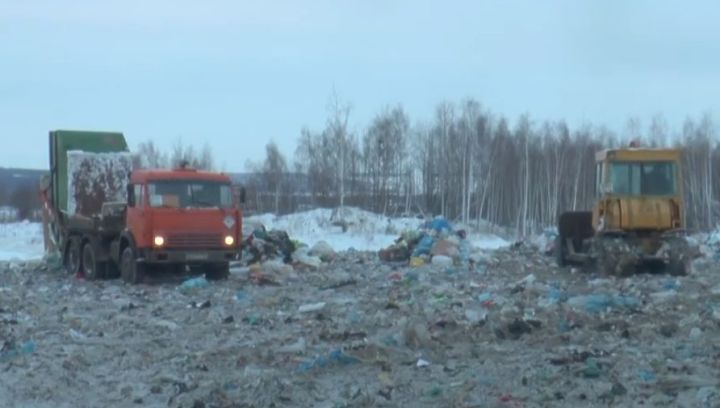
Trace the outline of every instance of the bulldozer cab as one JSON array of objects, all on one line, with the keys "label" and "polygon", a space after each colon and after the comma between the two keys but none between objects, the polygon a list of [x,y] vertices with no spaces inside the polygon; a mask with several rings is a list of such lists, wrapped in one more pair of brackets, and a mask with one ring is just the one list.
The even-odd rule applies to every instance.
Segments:
[{"label": "bulldozer cab", "polygon": [[681,151],[676,149],[648,149],[631,148],[623,149],[602,150],[596,154],[596,187],[597,199],[592,212],[593,227],[596,233],[611,232],[631,232],[654,231],[659,232],[680,229],[684,227],[682,214]]},{"label": "bulldozer cab", "polygon": [[558,265],[577,264],[594,267],[598,271],[622,277],[640,271],[666,271],[672,274],[683,275],[689,271],[693,253],[684,236],[684,224],[681,161],[682,151],[677,149],[643,149],[632,146],[625,149],[602,150],[596,154],[595,203],[591,211],[573,211],[560,214],[558,224],[558,235],[555,245],[555,253]]}]

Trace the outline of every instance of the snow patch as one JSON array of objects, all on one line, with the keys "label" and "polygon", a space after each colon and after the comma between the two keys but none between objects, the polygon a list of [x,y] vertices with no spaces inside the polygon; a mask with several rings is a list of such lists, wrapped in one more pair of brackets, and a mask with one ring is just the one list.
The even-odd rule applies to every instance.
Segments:
[{"label": "snow patch", "polygon": [[485,250],[494,250],[506,247],[510,245],[510,243],[504,239],[496,235],[492,234],[485,233],[483,234],[470,234],[468,237],[472,247]]},{"label": "snow patch", "polygon": [[[327,241],[335,251],[344,251],[352,248],[361,251],[376,251],[391,246],[403,231],[418,229],[426,220],[417,218],[405,217],[394,218],[351,207],[346,207],[342,209],[317,209],[280,216],[269,214],[256,215],[245,218],[244,225],[248,228],[245,232],[246,236],[256,227],[263,225],[269,230],[278,229],[286,231],[292,240],[298,240],[303,243],[312,246],[321,241]],[[475,233],[468,236],[472,246],[481,249],[491,250],[507,246],[509,243],[496,235],[484,233]]]},{"label": "snow patch", "polygon": [[18,260],[23,261],[41,259],[44,253],[42,226],[40,223],[33,223],[25,221],[5,224],[0,224],[0,261]]},{"label": "snow patch", "polygon": [[403,230],[418,228],[423,221],[415,218],[391,218],[354,208],[345,208],[341,212],[333,209],[318,209],[281,216],[276,216],[272,214],[264,214],[248,217],[243,222],[251,230],[263,224],[268,230],[277,229],[286,231],[293,240],[297,240],[312,247],[319,241],[327,241],[335,251],[347,250],[351,248],[362,251],[375,251],[391,245]]}]

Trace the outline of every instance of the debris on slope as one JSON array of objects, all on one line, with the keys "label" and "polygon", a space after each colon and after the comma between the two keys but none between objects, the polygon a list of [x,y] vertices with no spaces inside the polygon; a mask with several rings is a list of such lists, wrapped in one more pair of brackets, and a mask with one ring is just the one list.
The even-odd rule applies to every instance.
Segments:
[{"label": "debris on slope", "polygon": [[[312,267],[257,275],[254,266],[234,267],[228,281],[159,281],[148,285],[125,286],[119,281],[89,282],[69,279],[46,263],[0,263],[0,393],[10,405],[59,406],[141,404],[151,406],[231,406],[250,401],[257,406],[488,406],[717,406],[720,402],[717,361],[720,355],[716,340],[720,332],[720,279],[715,272],[719,266],[711,257],[697,263],[692,275],[675,277],[642,274],[620,279],[560,269],[539,252],[520,247],[490,251],[474,269],[430,262],[412,267],[407,263],[383,263],[374,252],[343,251]],[[320,259],[323,244],[312,253],[309,247],[302,254]],[[294,264],[281,261],[272,263],[273,270]],[[256,264],[264,272],[268,262]]]}]

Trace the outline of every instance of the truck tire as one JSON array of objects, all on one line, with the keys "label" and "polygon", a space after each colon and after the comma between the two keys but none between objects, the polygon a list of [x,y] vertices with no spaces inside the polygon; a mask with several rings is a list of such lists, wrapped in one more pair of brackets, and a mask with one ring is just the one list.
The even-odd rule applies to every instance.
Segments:
[{"label": "truck tire", "polygon": [[134,249],[129,245],[122,253],[120,263],[121,274],[124,281],[130,284],[136,284],[143,281],[145,269],[143,264],[137,262],[137,258]]},{"label": "truck tire", "polygon": [[68,275],[77,275],[80,271],[81,261],[80,246],[80,242],[79,238],[75,237],[69,237],[66,244],[63,253],[63,265]]},{"label": "truck tire", "polygon": [[87,242],[83,245],[82,252],[82,270],[86,279],[89,280],[96,280],[104,278],[104,274],[105,264],[97,261],[96,252],[91,242]]},{"label": "truck tire", "polygon": [[228,261],[223,263],[215,264],[208,265],[206,269],[206,278],[209,280],[226,280],[229,276],[229,265]]}]

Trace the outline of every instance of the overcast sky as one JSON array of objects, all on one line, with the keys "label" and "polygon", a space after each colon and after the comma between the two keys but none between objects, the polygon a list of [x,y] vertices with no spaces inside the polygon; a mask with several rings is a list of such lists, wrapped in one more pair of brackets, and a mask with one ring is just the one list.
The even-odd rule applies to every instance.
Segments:
[{"label": "overcast sky", "polygon": [[430,120],[437,102],[474,97],[492,111],[513,119],[526,112],[535,120],[566,118],[572,125],[590,122],[621,131],[630,116],[640,117],[646,126],[652,114],[663,113],[671,126],[680,126],[685,116],[717,111],[720,96],[720,4],[716,1],[432,1],[410,0],[315,1],[107,0],[0,0],[0,167],[47,168],[47,132],[51,129],[123,130],[131,146],[150,139],[168,150],[179,137],[188,144],[210,143],[219,164],[229,171],[243,171],[246,159],[262,160],[266,143],[273,138],[290,157],[301,128],[322,129],[332,90],[352,105],[351,128],[361,133],[375,114],[384,107],[401,103],[414,122]]}]

